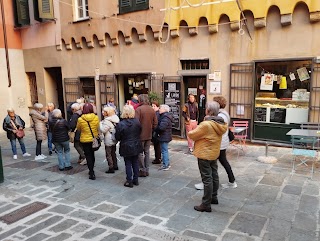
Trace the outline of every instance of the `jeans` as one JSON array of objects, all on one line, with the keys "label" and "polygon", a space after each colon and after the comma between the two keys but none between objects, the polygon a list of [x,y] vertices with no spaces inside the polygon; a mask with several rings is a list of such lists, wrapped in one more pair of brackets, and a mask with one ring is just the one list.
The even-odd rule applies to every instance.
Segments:
[{"label": "jeans", "polygon": [[220,154],[218,158],[221,164],[225,169],[227,173],[228,177],[230,183],[234,183],[235,179],[232,169],[226,157],[226,150],[220,150]]},{"label": "jeans", "polygon": [[48,147],[49,151],[52,151],[52,132],[49,132],[48,130],[47,134],[48,138],[47,143],[48,143]]},{"label": "jeans", "polygon": [[27,152],[26,151],[25,145],[23,139],[24,138],[14,138],[15,139],[10,139],[11,148],[12,148],[13,155],[17,155],[16,140],[17,139],[18,139],[18,141],[19,143],[23,154]]},{"label": "jeans", "polygon": [[36,149],[36,156],[41,155],[41,148],[42,140],[37,140]]},{"label": "jeans", "polygon": [[92,142],[87,142],[89,143],[81,143],[84,151],[87,162],[87,164],[89,171],[90,174],[94,174],[95,155],[94,150],[92,148]]},{"label": "jeans", "polygon": [[139,154],[140,166],[140,170],[148,172],[149,170],[150,154],[150,150],[151,140],[144,140],[146,141],[142,141],[143,151],[144,152]]},{"label": "jeans", "polygon": [[200,172],[203,184],[204,184],[204,194],[202,198],[202,204],[207,207],[211,207],[211,200],[213,199],[217,199],[217,194],[219,186],[218,166],[216,160],[207,160],[199,159],[198,157],[198,165]]},{"label": "jeans", "polygon": [[188,147],[189,149],[193,149],[194,144],[193,140],[188,137],[189,130],[190,131],[196,129],[197,125],[197,122],[195,121],[189,121],[191,122],[184,127],[186,127],[187,137],[188,143]]},{"label": "jeans", "polygon": [[82,145],[81,145],[80,141],[74,141],[74,147],[77,151],[79,155],[79,159],[82,160],[86,158],[84,153]]},{"label": "jeans", "polygon": [[[55,145],[58,156],[58,158],[59,168],[62,169],[66,167],[70,167],[71,166],[70,159],[70,150],[69,141],[64,141],[66,142],[55,142],[54,145]],[[66,157],[63,157],[63,153],[64,155]]]},{"label": "jeans", "polygon": [[117,168],[118,167],[116,155],[116,145],[112,145],[114,146],[105,146],[106,160],[107,158],[109,169]]},{"label": "jeans", "polygon": [[138,179],[139,170],[138,155],[134,156],[124,157],[125,164],[126,170],[126,178],[128,182],[137,181]]},{"label": "jeans", "polygon": [[166,142],[160,142],[161,149],[162,159],[163,165],[164,167],[168,167],[170,164],[169,158],[168,145],[170,143]]}]

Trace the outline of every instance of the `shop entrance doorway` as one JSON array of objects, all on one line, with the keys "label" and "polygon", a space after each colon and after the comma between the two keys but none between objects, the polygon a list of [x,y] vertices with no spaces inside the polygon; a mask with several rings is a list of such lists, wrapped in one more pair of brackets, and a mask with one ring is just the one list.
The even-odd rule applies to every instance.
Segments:
[{"label": "shop entrance doorway", "polygon": [[206,81],[206,76],[184,76],[183,79],[184,84],[185,88],[185,97],[186,97],[184,101],[186,102],[189,94],[193,94],[198,104],[199,110],[199,118],[198,123],[202,122],[205,116],[205,111],[207,98]]}]

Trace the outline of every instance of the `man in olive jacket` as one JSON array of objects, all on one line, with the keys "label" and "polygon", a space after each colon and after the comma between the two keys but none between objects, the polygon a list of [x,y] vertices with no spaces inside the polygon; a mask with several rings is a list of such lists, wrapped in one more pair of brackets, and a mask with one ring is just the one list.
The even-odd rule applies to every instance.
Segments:
[{"label": "man in olive jacket", "polygon": [[144,177],[149,176],[150,149],[151,142],[152,136],[152,132],[157,126],[158,121],[155,112],[149,103],[149,98],[147,94],[142,94],[138,96],[139,103],[139,107],[136,109],[135,114],[135,118],[136,118],[140,121],[142,128],[142,129],[140,137],[142,144],[143,148],[143,152],[139,156],[140,167],[139,174],[140,177]]}]

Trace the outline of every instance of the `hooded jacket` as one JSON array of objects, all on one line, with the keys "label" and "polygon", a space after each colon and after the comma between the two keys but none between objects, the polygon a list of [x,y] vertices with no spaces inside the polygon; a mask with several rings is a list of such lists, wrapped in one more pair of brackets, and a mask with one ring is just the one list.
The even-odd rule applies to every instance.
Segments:
[{"label": "hooded jacket", "polygon": [[121,156],[126,157],[131,156],[135,156],[142,152],[143,149],[142,146],[140,138],[141,130],[141,125],[138,119],[134,118],[127,118],[129,119],[124,119],[120,121],[120,122],[116,127],[116,132],[115,136],[118,141],[120,141],[120,145],[119,152]]},{"label": "hooded jacket", "polygon": [[220,152],[220,148],[222,136],[227,130],[228,127],[226,123],[224,123],[223,118],[215,116],[211,117],[206,117],[204,121],[199,124],[196,129],[193,130],[188,133],[189,138],[190,138],[195,142],[194,147],[194,151],[193,153],[197,158],[210,161],[215,160],[219,157]]},{"label": "hooded jacket", "polygon": [[99,120],[98,116],[93,113],[88,113],[90,114],[82,114],[82,116],[78,118],[77,125],[77,130],[79,130],[81,134],[80,137],[80,142],[82,143],[86,143],[93,142],[93,137],[90,130],[88,123],[89,122],[91,129],[93,133],[94,137],[98,137]]},{"label": "hooded jacket", "polygon": [[106,116],[100,123],[100,130],[104,135],[104,142],[106,146],[112,146],[116,145],[117,141],[112,139],[112,134],[115,134],[116,132],[116,126],[119,122],[120,121],[118,116],[117,115],[113,115],[111,116]]},{"label": "hooded jacket", "polygon": [[161,142],[170,142],[172,139],[172,129],[173,117],[172,113],[169,112],[165,112],[161,114],[160,117],[157,128],[156,129],[156,133],[159,135],[158,140]]},{"label": "hooded jacket", "polygon": [[68,133],[70,128],[68,123],[65,119],[61,118],[52,117],[50,121],[49,122],[49,130],[52,134],[52,142],[56,142],[59,143],[67,141],[69,141],[69,137]]},{"label": "hooded jacket", "polygon": [[29,115],[30,115],[34,124],[34,129],[37,142],[38,141],[46,140],[47,138],[47,128],[46,123],[48,120],[48,118],[44,116],[39,112],[35,110],[31,110]]}]

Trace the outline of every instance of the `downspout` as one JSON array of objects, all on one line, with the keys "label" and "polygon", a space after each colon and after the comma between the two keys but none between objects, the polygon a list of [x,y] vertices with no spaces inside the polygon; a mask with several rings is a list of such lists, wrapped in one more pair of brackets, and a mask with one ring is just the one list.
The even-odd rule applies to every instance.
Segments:
[{"label": "downspout", "polygon": [[3,28],[4,42],[5,51],[6,59],[7,70],[8,80],[8,87],[11,87],[11,78],[10,65],[9,58],[8,47],[7,38],[6,25],[5,20],[4,9],[3,0],[0,0],[1,13],[2,17]]}]

